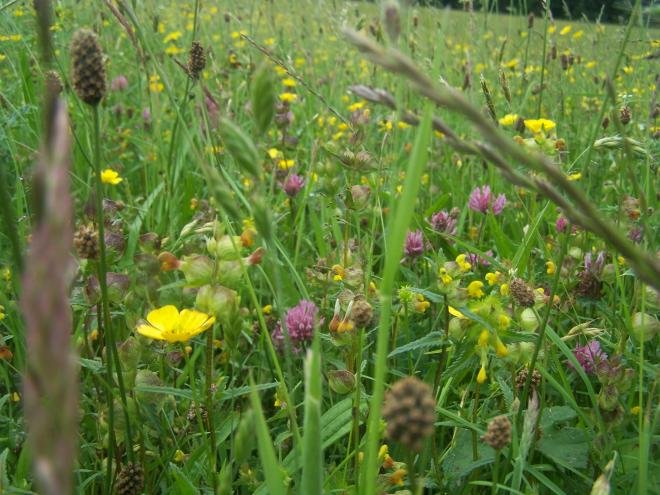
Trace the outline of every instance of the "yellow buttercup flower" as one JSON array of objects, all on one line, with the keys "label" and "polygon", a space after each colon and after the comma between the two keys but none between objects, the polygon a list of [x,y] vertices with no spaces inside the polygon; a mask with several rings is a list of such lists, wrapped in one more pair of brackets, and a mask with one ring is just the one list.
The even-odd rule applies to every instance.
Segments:
[{"label": "yellow buttercup flower", "polygon": [[526,119],[524,122],[525,127],[534,133],[537,134],[543,131],[550,131],[556,127],[556,123],[550,120],[541,118],[542,119]]},{"label": "yellow buttercup flower", "polygon": [[519,118],[517,114],[508,114],[503,117],[499,119],[500,126],[501,125],[506,126],[511,126],[515,124]]},{"label": "yellow buttercup flower", "polygon": [[290,103],[294,102],[297,98],[297,94],[288,92],[284,92],[279,95],[279,97],[281,101],[286,103]]},{"label": "yellow buttercup flower", "polygon": [[105,184],[116,185],[123,181],[123,180],[116,171],[109,168],[101,171],[101,181]]},{"label": "yellow buttercup flower", "polygon": [[193,337],[206,330],[215,322],[215,317],[209,315],[195,310],[184,309],[180,312],[174,305],[168,305],[152,311],[147,316],[147,321],[138,325],[137,332],[146,337],[158,340],[164,340],[171,343],[182,342],[186,342]]}]

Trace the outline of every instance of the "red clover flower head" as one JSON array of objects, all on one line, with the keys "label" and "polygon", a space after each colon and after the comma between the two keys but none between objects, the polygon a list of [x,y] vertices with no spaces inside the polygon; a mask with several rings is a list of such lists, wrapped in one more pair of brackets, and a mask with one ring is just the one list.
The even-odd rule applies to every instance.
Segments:
[{"label": "red clover flower head", "polygon": [[480,188],[478,187],[473,190],[469,198],[468,207],[474,211],[476,211],[486,215],[491,207],[495,216],[501,214],[506,204],[506,198],[504,194],[500,194],[495,199],[488,185],[485,185]]}]

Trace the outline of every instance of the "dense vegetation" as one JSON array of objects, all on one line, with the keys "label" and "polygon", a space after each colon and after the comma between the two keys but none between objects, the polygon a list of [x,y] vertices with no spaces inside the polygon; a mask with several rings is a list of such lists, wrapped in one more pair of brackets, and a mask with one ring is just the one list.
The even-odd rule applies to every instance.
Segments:
[{"label": "dense vegetation", "polygon": [[621,24],[598,23],[594,2],[571,2],[571,22],[516,0],[508,16],[474,6],[466,12],[386,3],[328,1],[3,1],[0,5],[0,418],[0,493],[354,494],[411,493],[658,494],[658,378],[660,286],[658,188],[660,137],[657,61],[660,33],[648,26],[640,4],[607,17]]}]

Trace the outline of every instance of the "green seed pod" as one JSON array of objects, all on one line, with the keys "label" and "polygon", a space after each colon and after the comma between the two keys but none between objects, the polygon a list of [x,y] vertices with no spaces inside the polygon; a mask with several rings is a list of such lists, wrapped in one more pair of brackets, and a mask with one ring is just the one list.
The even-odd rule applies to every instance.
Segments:
[{"label": "green seed pod", "polygon": [[214,271],[214,262],[209,258],[202,255],[185,256],[182,260],[179,267],[184,274],[187,284],[194,287],[198,287],[210,282]]},{"label": "green seed pod", "polygon": [[330,370],[327,375],[329,387],[336,393],[341,394],[347,394],[354,390],[356,383],[356,378],[354,374],[346,370]]},{"label": "green seed pod", "polygon": [[223,326],[227,326],[233,324],[238,313],[240,301],[238,294],[235,291],[222,286],[215,286],[205,285],[199,289],[196,297],[195,306],[206,313],[214,315]]},{"label": "green seed pod", "polygon": [[632,316],[631,334],[637,342],[646,342],[651,340],[660,330],[660,321],[653,316],[642,312],[637,312]]},{"label": "green seed pod", "polygon": [[520,324],[523,330],[528,332],[532,332],[536,330],[539,326],[539,322],[537,317],[532,308],[526,308],[521,312],[520,317]]},{"label": "green seed pod", "polygon": [[258,70],[253,80],[252,93],[252,108],[257,130],[261,135],[265,132],[272,121],[275,111],[275,91],[271,72],[267,66],[263,65]]},{"label": "green seed pod", "polygon": [[242,170],[250,175],[255,179],[259,179],[259,154],[251,138],[240,128],[236,124],[225,118],[221,118],[219,124],[218,129],[226,148]]}]

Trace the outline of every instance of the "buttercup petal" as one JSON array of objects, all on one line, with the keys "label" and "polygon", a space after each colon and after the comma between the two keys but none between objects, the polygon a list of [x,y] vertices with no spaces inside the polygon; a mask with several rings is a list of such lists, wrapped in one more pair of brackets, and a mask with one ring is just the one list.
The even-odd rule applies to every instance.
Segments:
[{"label": "buttercup petal", "polygon": [[181,311],[180,318],[180,330],[182,333],[186,333],[197,330],[199,327],[203,327],[201,331],[207,329],[215,320],[215,318],[201,312],[193,310],[185,309]]},{"label": "buttercup petal", "polygon": [[180,318],[178,309],[172,305],[168,305],[152,311],[147,315],[148,322],[154,327],[162,331],[171,331],[177,328],[179,324]]},{"label": "buttercup petal", "polygon": [[149,338],[159,340],[164,340],[162,331],[148,324],[140,324],[137,328],[137,332],[142,335]]}]

